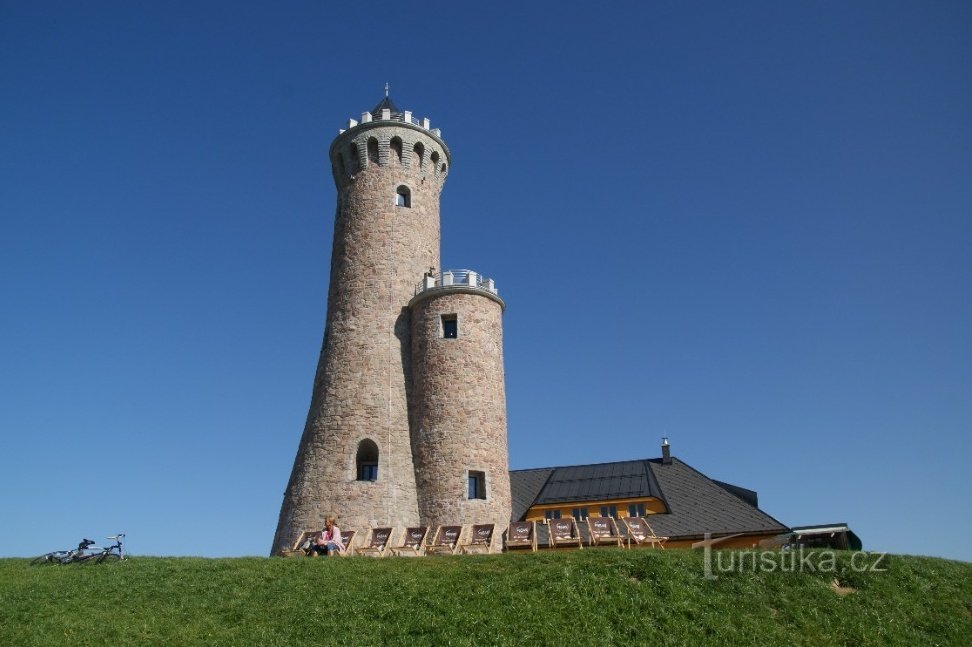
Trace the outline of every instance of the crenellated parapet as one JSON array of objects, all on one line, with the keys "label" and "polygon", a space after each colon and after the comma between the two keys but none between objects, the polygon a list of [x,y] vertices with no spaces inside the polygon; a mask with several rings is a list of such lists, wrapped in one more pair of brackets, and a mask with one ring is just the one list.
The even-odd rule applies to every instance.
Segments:
[{"label": "crenellated parapet", "polygon": [[429,118],[416,119],[410,111],[398,111],[387,98],[374,111],[362,113],[360,121],[349,118],[346,129],[340,129],[330,148],[330,156],[336,183],[340,185],[345,182],[354,180],[356,176],[372,166],[382,167],[397,164],[410,172],[433,180],[441,185],[451,168],[451,153],[442,138],[440,129],[432,128]]}]

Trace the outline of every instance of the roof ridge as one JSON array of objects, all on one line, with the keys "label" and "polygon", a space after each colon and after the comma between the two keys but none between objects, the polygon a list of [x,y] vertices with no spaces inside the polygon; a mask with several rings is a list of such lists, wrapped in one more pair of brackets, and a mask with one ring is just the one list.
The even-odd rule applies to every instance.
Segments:
[{"label": "roof ridge", "polygon": [[529,471],[549,469],[550,470],[555,470],[582,467],[589,467],[605,465],[629,463],[636,463],[644,461],[661,460],[657,458],[641,458],[637,459],[632,459],[591,463],[572,465],[565,465],[544,467],[532,468],[527,468],[516,470],[509,470],[510,472],[519,471]]}]

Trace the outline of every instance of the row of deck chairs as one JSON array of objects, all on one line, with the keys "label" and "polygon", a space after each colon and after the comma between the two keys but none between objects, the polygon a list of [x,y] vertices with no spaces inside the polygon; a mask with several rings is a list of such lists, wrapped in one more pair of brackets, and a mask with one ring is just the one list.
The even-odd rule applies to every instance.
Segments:
[{"label": "row of deck chairs", "polygon": [[[433,531],[428,527],[410,527],[396,533],[397,528],[385,527],[371,529],[363,545],[355,546],[356,530],[346,530],[341,535],[347,550],[339,554],[345,557],[356,555],[377,557],[488,553],[494,551],[495,524],[476,524],[468,527],[469,531],[464,534],[465,525],[440,525]],[[613,545],[630,548],[632,544],[663,548],[668,537],[658,537],[643,517],[622,518],[627,532],[623,535],[613,517],[592,517],[587,520],[589,546]],[[583,548],[584,542],[577,520],[570,518],[548,520],[548,547],[553,548],[572,547]],[[512,522],[506,532],[505,548],[528,548],[537,551],[537,521],[522,522]],[[289,554],[302,554],[302,546],[320,531],[308,529],[300,535]]]},{"label": "row of deck chairs", "polygon": [[[633,517],[621,518],[627,532],[622,534],[616,521],[611,517],[589,517],[586,521],[588,532],[588,546],[605,546],[612,545],[629,548],[633,545],[665,548],[664,544],[670,538],[656,535],[651,527],[643,517]],[[584,548],[584,542],[579,525],[573,517],[548,520],[548,547],[553,548],[571,547]],[[506,548],[530,547],[533,551],[537,551],[537,522],[514,522],[508,527]]]},{"label": "row of deck chairs", "polygon": [[[384,557],[392,555],[401,556],[420,556],[424,555],[488,553],[493,550],[495,524],[479,524],[469,526],[469,531],[464,534],[465,525],[440,525],[431,532],[429,527],[409,527],[398,533],[396,528],[388,527],[375,528],[370,530],[364,543],[355,547],[356,532],[352,530],[342,531],[342,539],[347,549],[339,555],[346,557],[357,555],[361,556]],[[297,555],[303,553],[302,548],[308,539],[317,535],[320,530],[307,530],[300,535],[288,555]]]}]

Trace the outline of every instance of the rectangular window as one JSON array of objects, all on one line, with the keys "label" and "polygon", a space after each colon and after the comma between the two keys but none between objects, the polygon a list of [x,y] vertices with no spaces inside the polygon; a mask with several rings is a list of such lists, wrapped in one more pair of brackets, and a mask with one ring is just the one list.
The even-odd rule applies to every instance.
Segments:
[{"label": "rectangular window", "polygon": [[628,517],[644,517],[646,514],[645,503],[638,503],[636,504],[628,504]]},{"label": "rectangular window", "polygon": [[580,508],[573,508],[571,513],[574,519],[578,521],[582,521],[588,519],[588,508],[584,507]]},{"label": "rectangular window", "polygon": [[600,507],[600,517],[613,517],[617,518],[618,516],[617,505],[605,505]]},{"label": "rectangular window", "polygon": [[485,473],[478,471],[470,471],[468,474],[468,490],[467,494],[469,499],[486,499]]},{"label": "rectangular window", "polygon": [[454,313],[449,315],[442,315],[442,322],[443,338],[457,338],[458,334],[457,317]]},{"label": "rectangular window", "polygon": [[545,520],[560,519],[561,517],[561,510],[546,510],[545,513]]}]

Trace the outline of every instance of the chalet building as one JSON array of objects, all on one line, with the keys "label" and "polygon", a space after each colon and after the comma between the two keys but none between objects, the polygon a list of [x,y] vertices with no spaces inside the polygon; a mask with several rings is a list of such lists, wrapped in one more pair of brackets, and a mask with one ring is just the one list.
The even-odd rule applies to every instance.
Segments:
[{"label": "chalet building", "polygon": [[756,491],[709,478],[686,463],[670,455],[666,440],[661,458],[510,471],[513,520],[540,522],[537,539],[540,545],[547,545],[543,522],[574,516],[582,533],[587,533],[587,517],[614,517],[622,528],[621,518],[629,517],[646,517],[656,535],[669,537],[666,547],[690,547],[709,538],[709,544],[719,548],[746,548],[768,543],[780,536],[791,533],[791,529],[759,509]]}]

